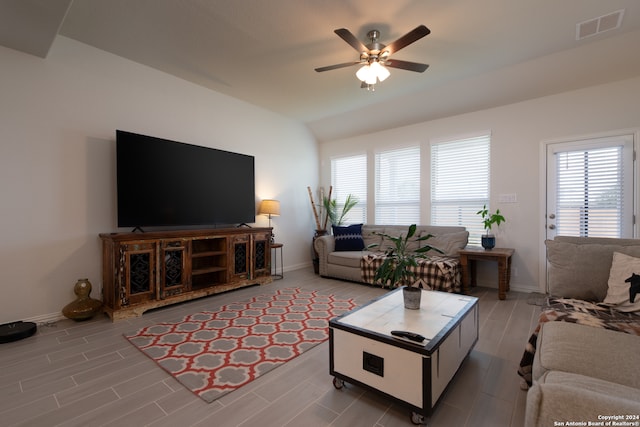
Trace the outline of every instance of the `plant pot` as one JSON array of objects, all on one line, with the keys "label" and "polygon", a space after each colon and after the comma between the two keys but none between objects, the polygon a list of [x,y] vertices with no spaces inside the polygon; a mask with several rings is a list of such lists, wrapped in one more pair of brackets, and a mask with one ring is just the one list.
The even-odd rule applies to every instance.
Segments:
[{"label": "plant pot", "polygon": [[489,250],[494,248],[496,243],[496,239],[494,235],[490,234],[486,234],[488,235],[482,235],[481,238],[481,243],[482,247],[486,250]]},{"label": "plant pot", "polygon": [[403,287],[403,291],[404,305],[406,309],[420,309],[422,290],[416,287],[408,287]]}]

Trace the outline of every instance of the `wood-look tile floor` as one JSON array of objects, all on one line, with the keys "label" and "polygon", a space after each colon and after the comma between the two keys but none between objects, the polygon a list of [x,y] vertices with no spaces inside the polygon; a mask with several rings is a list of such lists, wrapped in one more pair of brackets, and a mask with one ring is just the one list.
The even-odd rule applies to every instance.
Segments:
[{"label": "wood-look tile floor", "polygon": [[[412,425],[408,411],[389,402],[373,393],[352,385],[338,391],[333,387],[328,365],[328,342],[321,344],[264,376],[210,404],[195,396],[124,339],[122,334],[143,326],[176,319],[184,315],[215,308],[278,288],[295,287],[317,290],[364,303],[386,291],[379,288],[317,277],[310,269],[287,272],[284,278],[267,285],[246,288],[148,312],[140,318],[112,323],[104,314],[86,322],[60,321],[51,325],[40,325],[35,336],[16,342],[0,344],[0,426],[170,426],[225,426],[340,426],[387,427]],[[520,390],[516,370],[527,339],[536,322],[539,307],[527,303],[528,293],[509,292],[506,300],[498,301],[496,289],[474,288],[472,293],[480,299],[480,338],[445,392],[429,422],[429,426],[523,426],[526,392]]]}]

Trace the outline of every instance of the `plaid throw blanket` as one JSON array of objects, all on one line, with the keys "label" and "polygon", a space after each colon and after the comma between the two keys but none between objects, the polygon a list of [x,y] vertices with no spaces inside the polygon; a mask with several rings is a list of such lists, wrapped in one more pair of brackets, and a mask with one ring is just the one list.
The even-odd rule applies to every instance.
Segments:
[{"label": "plaid throw blanket", "polygon": [[[460,293],[461,291],[461,270],[458,258],[434,256],[427,259],[418,259],[418,268],[412,268],[423,289]],[[383,253],[377,254],[368,254],[363,256],[361,260],[361,269],[362,281],[369,284],[375,284],[374,279],[376,270],[380,267],[383,262],[385,257]]]},{"label": "plaid throw blanket", "polygon": [[594,303],[576,299],[548,298],[539,317],[539,323],[530,337],[521,360],[518,373],[526,382],[528,386],[532,386],[532,366],[537,344],[537,337],[542,324],[549,321],[564,321],[623,332],[640,336],[640,313],[626,313],[618,311],[604,304]]}]

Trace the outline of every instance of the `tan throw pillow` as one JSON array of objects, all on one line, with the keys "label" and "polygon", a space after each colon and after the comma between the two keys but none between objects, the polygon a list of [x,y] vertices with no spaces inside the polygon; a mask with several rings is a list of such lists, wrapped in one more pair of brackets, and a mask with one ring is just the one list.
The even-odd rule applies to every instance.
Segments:
[{"label": "tan throw pillow", "polygon": [[635,297],[635,302],[631,304],[629,291],[631,283],[624,281],[630,278],[634,274],[640,274],[640,258],[632,257],[618,252],[614,252],[608,285],[608,289],[607,294],[603,302],[612,306],[619,311],[628,312],[640,310],[640,292]]}]

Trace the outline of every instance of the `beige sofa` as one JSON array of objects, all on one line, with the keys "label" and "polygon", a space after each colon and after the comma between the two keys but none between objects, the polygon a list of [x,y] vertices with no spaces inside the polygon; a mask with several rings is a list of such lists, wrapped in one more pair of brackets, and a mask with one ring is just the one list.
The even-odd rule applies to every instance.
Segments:
[{"label": "beige sofa", "polygon": [[[382,237],[375,233],[383,233],[392,236],[406,235],[409,226],[387,225],[371,225],[363,224],[362,229],[362,237],[364,249],[355,251],[336,251],[335,237],[331,235],[321,236],[315,240],[314,247],[319,257],[319,274],[324,277],[328,277],[358,282],[362,282],[361,261],[364,255],[374,253],[365,249],[374,243],[379,245],[377,250],[384,250],[387,246]],[[416,237],[431,234],[435,236],[423,242],[424,243],[442,250],[446,256],[457,257],[458,251],[466,246],[469,234],[465,227],[445,226],[417,226]],[[435,252],[430,252],[429,255],[440,255]]]},{"label": "beige sofa", "polygon": [[[549,267],[549,302],[540,315],[540,323],[529,341],[527,352],[534,353],[531,374],[532,385],[528,391],[525,421],[526,427],[564,425],[570,421],[582,425],[638,425],[640,413],[640,314],[628,310],[639,309],[640,293],[634,307],[629,301],[629,284],[623,281],[634,272],[640,274],[640,239],[618,239],[558,237],[546,242]],[[608,421],[630,423],[626,424],[607,424]]]}]

